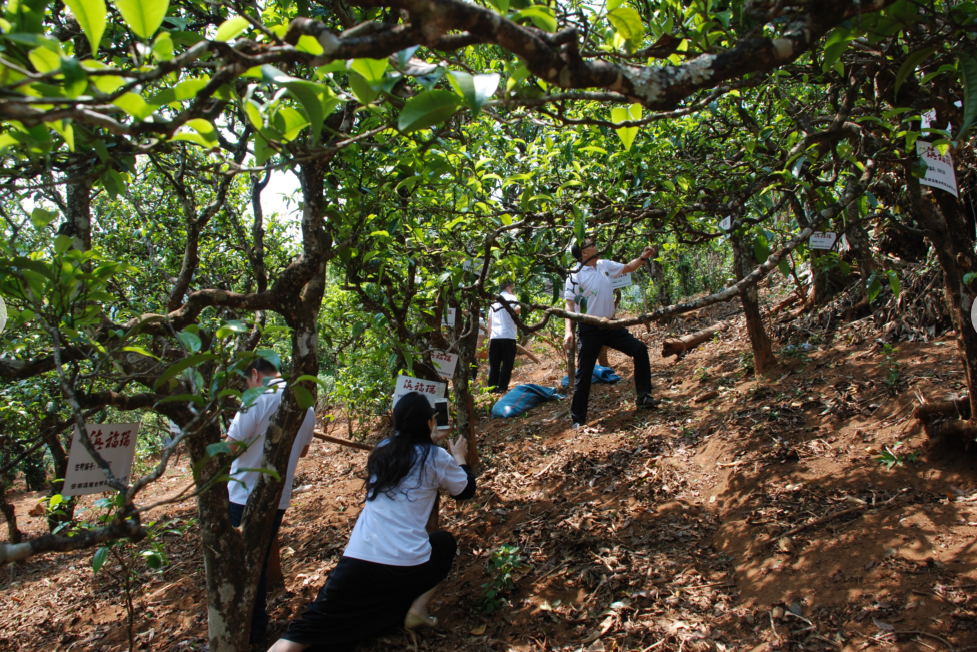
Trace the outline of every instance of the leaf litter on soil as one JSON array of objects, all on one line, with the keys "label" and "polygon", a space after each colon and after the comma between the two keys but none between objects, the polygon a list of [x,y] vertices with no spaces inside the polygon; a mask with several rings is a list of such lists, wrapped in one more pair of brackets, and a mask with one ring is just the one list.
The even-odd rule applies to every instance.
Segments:
[{"label": "leaf litter on soil", "polygon": [[[741,325],[674,362],[651,353],[656,395],[666,400],[660,410],[634,412],[631,362],[611,351],[611,362],[624,380],[592,388],[590,424],[580,431],[570,431],[566,402],[542,405],[519,419],[491,420],[480,411],[478,429],[482,468],[477,497],[467,505],[442,504],[441,526],[458,536],[460,555],[432,607],[439,629],[418,634],[416,646],[428,650],[776,650],[947,649],[977,645],[977,560],[973,546],[977,529],[977,479],[974,458],[927,446],[919,424],[909,417],[916,393],[937,398],[963,386],[951,338],[899,343],[900,385],[894,393],[884,381],[879,344],[867,335],[819,347],[801,356],[784,356],[778,369],[761,379],[743,375],[739,354],[750,346]],[[0,596],[0,650],[120,650],[127,647],[123,609],[113,583],[91,573],[89,551],[34,558],[10,568]],[[269,607],[275,636],[311,601],[341,554],[359,510],[363,453],[317,443],[299,466],[295,484],[312,487],[294,498],[280,535],[285,585],[270,592]],[[183,538],[166,540],[170,566],[144,579],[137,602],[137,649],[203,650],[207,631],[203,572],[196,529]],[[518,547],[523,565],[501,609],[487,615],[481,607],[490,554],[506,544]],[[555,385],[564,372],[545,345],[536,346],[542,365],[521,364],[512,381]],[[26,535],[43,535],[46,522],[26,515],[39,496],[23,492],[12,497]],[[360,647],[364,650],[416,649],[412,638],[397,630]],[[688,333],[723,317],[729,306],[715,306],[705,319],[670,325]],[[189,501],[169,507],[167,519],[193,519],[194,505]],[[876,459],[886,447],[904,462],[888,468]],[[665,330],[656,327],[649,341],[658,342]],[[692,402],[708,391],[716,397]]]}]

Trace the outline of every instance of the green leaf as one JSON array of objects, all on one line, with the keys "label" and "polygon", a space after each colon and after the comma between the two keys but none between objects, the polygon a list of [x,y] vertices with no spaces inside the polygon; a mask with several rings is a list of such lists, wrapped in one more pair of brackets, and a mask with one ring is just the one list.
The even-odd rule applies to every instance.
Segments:
[{"label": "green leaf", "polygon": [[441,123],[453,115],[460,103],[460,97],[453,92],[444,90],[434,90],[422,92],[408,101],[401,112],[398,121],[398,129],[404,133],[427,128]]},{"label": "green leaf", "polygon": [[140,553],[149,567],[155,570],[159,569],[163,565],[164,559],[158,552],[151,550],[145,550]]},{"label": "green leaf", "polygon": [[867,290],[869,301],[874,301],[880,292],[882,287],[877,272],[871,275],[868,282],[868,286]]},{"label": "green leaf", "polygon": [[360,59],[354,59],[349,69],[359,74],[369,83],[375,85],[379,85],[382,81],[388,65],[388,59],[377,59],[364,58]]},{"label": "green leaf", "polygon": [[791,271],[789,264],[786,259],[781,259],[778,264],[778,268],[784,276],[784,277],[789,279]]},{"label": "green leaf", "polygon": [[498,87],[500,80],[500,75],[496,73],[472,75],[466,72],[450,71],[448,79],[455,91],[464,98],[465,102],[474,113],[478,113],[482,107],[493,95]]},{"label": "green leaf", "polygon": [[975,118],[977,118],[977,60],[970,56],[962,55],[960,59],[961,76],[964,88],[964,114],[963,121],[956,139],[961,140],[969,128],[974,124]]},{"label": "green leaf", "polygon": [[279,370],[281,369],[281,359],[278,353],[271,349],[257,349],[255,352],[256,355],[266,360]]},{"label": "green leaf", "polygon": [[91,46],[93,57],[97,54],[101,38],[104,32],[106,21],[106,6],[104,0],[64,0],[81,27]]},{"label": "green leaf", "polygon": [[98,549],[93,556],[92,563],[93,574],[97,574],[98,572],[104,564],[108,557],[109,552],[109,548],[103,546]]},{"label": "green leaf", "polygon": [[359,321],[354,324],[351,335],[353,339],[358,338],[366,329],[368,325],[365,321]]},{"label": "green leaf", "polygon": [[922,62],[938,50],[938,47],[934,46],[920,50],[909,55],[899,70],[896,76],[894,88],[894,96],[898,96],[899,90],[905,81],[915,70]]},{"label": "green leaf", "polygon": [[32,211],[31,216],[31,221],[35,228],[40,229],[46,226],[55,219],[57,218],[57,213],[53,211],[49,211],[39,207],[35,207]]},{"label": "green leaf", "polygon": [[[642,108],[640,104],[636,103],[627,108],[621,107],[616,107],[612,109],[612,121],[616,123],[620,123],[628,121],[640,120],[642,113]],[[624,146],[626,151],[630,151],[632,145],[638,132],[639,127],[624,127],[615,129]]]},{"label": "green leaf", "polygon": [[225,441],[215,443],[211,444],[206,447],[206,455],[209,457],[213,457],[222,454],[233,454],[229,444]]},{"label": "green leaf", "polygon": [[63,502],[64,502],[63,494],[56,494],[49,499],[49,508],[53,509]]},{"label": "green leaf", "polygon": [[169,0],[113,0],[122,15],[126,23],[134,33],[146,41],[157,31],[166,15],[169,5]]},{"label": "green leaf", "polygon": [[153,355],[141,347],[131,346],[125,346],[127,347],[122,347],[121,351],[127,352],[131,352],[136,353],[143,356],[148,357],[158,360],[160,359]]},{"label": "green leaf", "polygon": [[188,121],[185,126],[194,130],[194,132],[181,131],[173,135],[172,140],[193,142],[207,149],[211,149],[217,146],[218,140],[216,129],[210,121],[202,118],[197,118]]},{"label": "green leaf", "polygon": [[853,39],[851,32],[848,28],[842,27],[837,27],[829,33],[826,39],[824,51],[824,60],[822,66],[823,71],[827,72],[835,67],[835,64]]},{"label": "green leaf", "polygon": [[576,206],[573,206],[574,220],[574,233],[578,246],[581,246],[586,237],[585,222],[582,212],[578,210]]},{"label": "green leaf", "polygon": [[295,395],[296,402],[301,409],[305,410],[315,405],[315,399],[311,392],[310,392],[305,388],[301,386],[295,386],[292,388]]},{"label": "green leaf", "polygon": [[250,23],[244,16],[235,16],[226,20],[220,25],[214,38],[215,41],[224,42],[234,39],[250,27]]},{"label": "green leaf", "polygon": [[128,92],[115,99],[112,103],[117,106],[130,115],[140,120],[143,120],[152,114],[158,107],[153,104],[147,104],[141,95],[132,92]]},{"label": "green leaf", "polygon": [[349,75],[349,81],[352,92],[358,101],[362,104],[367,105],[372,103],[379,95],[381,87],[371,83],[361,75],[352,71]]},{"label": "green leaf", "polygon": [[61,235],[56,236],[54,243],[56,254],[63,254],[74,244],[74,238],[70,236],[61,234]]},{"label": "green leaf", "polygon": [[889,283],[895,297],[898,298],[901,292],[901,287],[896,270],[889,270],[885,273],[888,277]]},{"label": "green leaf", "polygon": [[761,264],[765,263],[769,256],[770,250],[768,240],[764,234],[760,233],[754,239],[753,245],[754,249],[754,253],[757,261]]},{"label": "green leaf", "polygon": [[324,84],[299,80],[285,84],[289,92],[301,105],[312,128],[313,144],[317,143],[322,129],[325,118],[339,103],[328,88]]},{"label": "green leaf", "polygon": [[555,32],[557,27],[557,23],[553,9],[549,7],[538,5],[533,5],[522,10],[512,16],[513,20],[517,21],[521,19],[528,18],[534,23],[536,27],[544,31],[551,32]]},{"label": "green leaf", "polygon": [[973,272],[967,272],[963,277],[962,281],[965,286],[969,289],[971,285],[975,278],[977,278],[977,273]]},{"label": "green leaf", "polygon": [[510,4],[510,0],[488,0],[491,5],[496,9],[496,11],[504,16],[507,14]]},{"label": "green leaf", "polygon": [[154,384],[154,390],[163,385],[166,381],[172,378],[188,368],[200,365],[202,363],[218,359],[218,356],[212,353],[203,353],[187,357],[175,363],[166,369]]},{"label": "green leaf", "polygon": [[303,129],[310,124],[303,114],[296,110],[289,107],[282,107],[276,112],[271,121],[271,125],[281,133],[285,141],[293,141]]},{"label": "green leaf", "polygon": [[628,43],[628,51],[634,51],[641,43],[645,36],[644,24],[639,13],[634,9],[630,7],[620,6],[608,12],[607,17],[616,30]]}]

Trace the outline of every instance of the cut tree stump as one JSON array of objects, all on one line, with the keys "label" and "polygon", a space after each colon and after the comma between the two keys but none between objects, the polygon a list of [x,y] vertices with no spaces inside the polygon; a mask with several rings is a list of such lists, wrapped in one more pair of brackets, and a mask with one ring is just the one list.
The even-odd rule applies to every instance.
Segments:
[{"label": "cut tree stump", "polygon": [[720,322],[703,330],[675,339],[675,338],[664,340],[662,348],[662,357],[668,357],[676,354],[678,360],[682,359],[684,355],[695,348],[700,344],[711,339],[717,332],[724,332],[728,330],[730,326],[729,322]]}]

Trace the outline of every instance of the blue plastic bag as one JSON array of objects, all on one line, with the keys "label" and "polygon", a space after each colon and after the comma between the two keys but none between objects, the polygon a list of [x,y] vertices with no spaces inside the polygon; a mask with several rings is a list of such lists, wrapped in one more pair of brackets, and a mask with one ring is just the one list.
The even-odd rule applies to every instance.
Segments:
[{"label": "blue plastic bag", "polygon": [[560,399],[565,398],[553,389],[534,384],[523,384],[515,387],[493,405],[492,410],[492,418],[510,418],[518,416],[543,401]]},{"label": "blue plastic bag", "polygon": [[[604,384],[619,382],[622,378],[616,374],[612,368],[598,365],[595,365],[592,377],[592,384]],[[562,381],[562,387],[569,387],[569,377],[565,375]],[[576,372],[579,373],[579,368]]]}]

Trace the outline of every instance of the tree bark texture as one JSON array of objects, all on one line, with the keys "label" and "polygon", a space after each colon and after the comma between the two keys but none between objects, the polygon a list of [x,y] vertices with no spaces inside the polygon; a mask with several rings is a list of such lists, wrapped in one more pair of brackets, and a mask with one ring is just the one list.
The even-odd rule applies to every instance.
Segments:
[{"label": "tree bark texture", "polygon": [[[974,384],[977,379],[977,334],[971,316],[971,309],[976,295],[963,281],[964,274],[977,269],[974,258],[974,241],[961,211],[959,201],[945,191],[924,189],[907,164],[905,168],[906,187],[917,218],[927,229],[937,257],[944,272],[944,290],[952,321],[957,334],[957,342],[967,380],[971,416],[977,413],[977,395]],[[948,434],[972,440],[977,433],[977,427],[972,418],[968,421],[944,423],[944,429]]]},{"label": "tree bark texture", "polygon": [[[754,369],[757,374],[761,374],[776,365],[776,359],[773,353],[770,339],[764,329],[759,303],[757,285],[752,285],[741,292],[741,299],[744,309],[747,328],[754,357]],[[730,241],[733,247],[734,257],[734,271],[738,280],[744,278],[753,269],[754,261],[752,252],[743,246],[741,239],[734,235]]]}]

